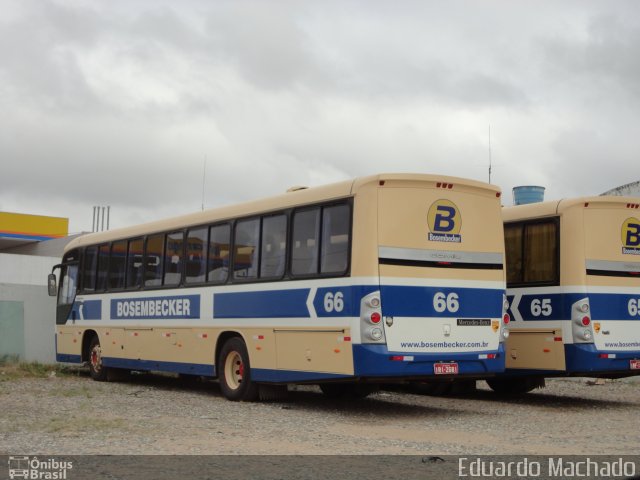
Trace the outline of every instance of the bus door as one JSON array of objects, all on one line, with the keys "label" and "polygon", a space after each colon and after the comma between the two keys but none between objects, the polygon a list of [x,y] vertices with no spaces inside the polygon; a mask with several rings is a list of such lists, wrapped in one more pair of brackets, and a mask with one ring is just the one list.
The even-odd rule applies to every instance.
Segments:
[{"label": "bus door", "polygon": [[[381,301],[387,347],[391,352],[437,354],[498,351],[504,310],[503,231],[499,200],[495,190],[431,182],[408,186],[398,182],[388,182],[378,190],[379,271],[381,286]],[[459,373],[456,371],[437,371],[433,373]]]}]

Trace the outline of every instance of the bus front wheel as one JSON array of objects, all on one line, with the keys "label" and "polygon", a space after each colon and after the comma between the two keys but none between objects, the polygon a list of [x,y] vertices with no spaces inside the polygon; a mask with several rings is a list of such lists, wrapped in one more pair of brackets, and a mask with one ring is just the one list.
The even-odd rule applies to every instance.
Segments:
[{"label": "bus front wheel", "polygon": [[90,344],[88,360],[90,375],[93,380],[100,381],[107,381],[108,373],[108,369],[103,365],[102,352],[98,336],[94,336]]},{"label": "bus front wheel", "polygon": [[220,369],[219,374],[220,387],[223,394],[227,399],[234,401],[252,401],[257,399],[259,392],[258,385],[251,381],[251,374],[249,358],[244,341],[238,337],[233,337],[225,342],[220,353],[218,364]]}]

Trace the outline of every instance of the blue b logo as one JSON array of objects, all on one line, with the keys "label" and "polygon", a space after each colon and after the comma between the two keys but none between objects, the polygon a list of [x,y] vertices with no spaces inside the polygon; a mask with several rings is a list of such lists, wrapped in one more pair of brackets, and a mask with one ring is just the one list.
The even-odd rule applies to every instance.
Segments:
[{"label": "blue b logo", "polygon": [[434,232],[450,232],[454,229],[455,225],[456,208],[452,207],[443,205],[437,205],[433,228]]},{"label": "blue b logo", "polygon": [[428,212],[429,240],[434,241],[443,241],[461,243],[461,238],[460,234],[462,221],[460,211],[451,200],[441,199],[434,202],[430,207]]},{"label": "blue b logo", "polygon": [[635,218],[629,218],[623,223],[622,230],[622,242],[624,247],[631,248],[640,247],[640,221]]}]

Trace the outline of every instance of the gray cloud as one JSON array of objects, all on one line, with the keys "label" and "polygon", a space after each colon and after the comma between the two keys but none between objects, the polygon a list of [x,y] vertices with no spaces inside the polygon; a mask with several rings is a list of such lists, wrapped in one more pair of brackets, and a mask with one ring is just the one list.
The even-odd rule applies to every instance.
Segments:
[{"label": "gray cloud", "polygon": [[640,177],[637,167],[640,67],[640,7],[636,2],[546,1],[532,3],[495,1],[420,2],[345,1],[313,2],[285,1],[150,1],[97,3],[88,1],[7,0],[0,25],[0,162],[0,208],[71,217],[72,230],[89,229],[92,204],[111,204],[114,222],[123,225],[200,208],[203,162],[206,157],[205,204],[212,206],[278,193],[295,184],[318,184],[381,171],[425,171],[487,180],[489,124],[492,132],[493,180],[508,191],[516,184],[546,184],[549,197],[594,194]]}]

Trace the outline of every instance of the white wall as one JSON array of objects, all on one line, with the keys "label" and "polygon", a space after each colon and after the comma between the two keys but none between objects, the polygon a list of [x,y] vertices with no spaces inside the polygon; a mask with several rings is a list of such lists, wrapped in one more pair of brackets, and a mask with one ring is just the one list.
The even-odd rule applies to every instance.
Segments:
[{"label": "white wall", "polygon": [[61,262],[61,258],[0,253],[0,284],[27,285],[47,285],[47,275],[50,273],[53,266]]},{"label": "white wall", "polygon": [[[15,301],[22,302],[24,307],[24,336],[25,344],[23,361],[37,361],[43,363],[55,363],[55,322],[56,298],[48,296],[47,287],[47,276],[55,264],[60,263],[60,258],[10,254],[0,254],[0,301]],[[1,358],[4,352],[0,352]]]}]

